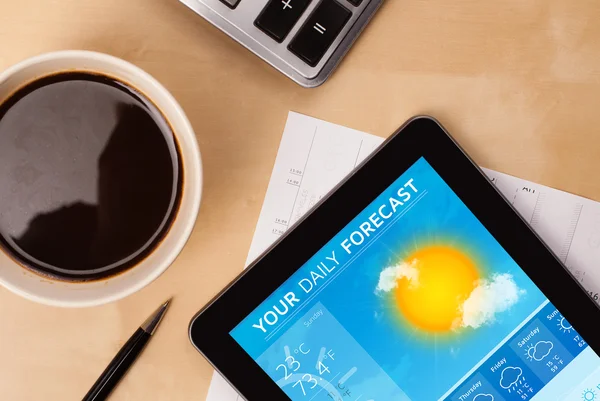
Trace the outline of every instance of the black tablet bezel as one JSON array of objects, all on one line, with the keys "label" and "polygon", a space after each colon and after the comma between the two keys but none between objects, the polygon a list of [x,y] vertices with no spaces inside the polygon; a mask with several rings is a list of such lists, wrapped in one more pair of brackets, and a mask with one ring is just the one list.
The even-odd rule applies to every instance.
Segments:
[{"label": "black tablet bezel", "polygon": [[481,171],[454,141],[437,121],[428,117],[416,117],[409,121],[393,135],[353,173],[349,176],[308,214],[254,262],[191,320],[189,331],[191,342],[227,380],[248,400],[289,400],[289,398],[228,333],[256,308],[332,238],[421,157],[424,157],[517,263],[587,342],[593,350],[600,354],[600,336],[595,335],[597,322],[600,318],[600,310],[587,293],[564,266],[516,212]]}]

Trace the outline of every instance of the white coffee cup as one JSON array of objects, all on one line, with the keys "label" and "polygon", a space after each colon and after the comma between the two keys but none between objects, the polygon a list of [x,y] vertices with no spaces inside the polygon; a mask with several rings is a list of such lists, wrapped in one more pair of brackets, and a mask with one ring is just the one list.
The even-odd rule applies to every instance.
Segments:
[{"label": "white coffee cup", "polygon": [[202,185],[202,175],[201,158],[193,128],[180,106],[170,93],[151,76],[139,68],[123,60],[104,54],[86,51],[60,51],[37,56],[16,64],[0,74],[0,104],[18,89],[31,82],[42,77],[60,72],[72,71],[93,72],[115,78],[138,90],[157,106],[172,127],[178,143],[184,174],[180,204],[176,215],[166,236],[147,257],[134,266],[117,275],[96,281],[86,282],[68,282],[40,275],[22,266],[0,247],[0,284],[17,294],[34,301],[49,305],[65,307],[85,307],[103,304],[123,298],[143,288],[162,274],[173,262],[183,248],[191,233],[196,220],[200,204]]}]

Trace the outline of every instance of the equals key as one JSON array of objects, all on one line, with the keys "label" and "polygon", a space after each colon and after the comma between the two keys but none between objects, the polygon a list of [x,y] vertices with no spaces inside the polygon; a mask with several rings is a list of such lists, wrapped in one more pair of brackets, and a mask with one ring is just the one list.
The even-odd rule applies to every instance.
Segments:
[{"label": "equals key", "polygon": [[314,29],[321,34],[325,34],[326,30],[326,28],[320,24],[318,23],[317,22],[314,26]]},{"label": "equals key", "polygon": [[317,7],[292,41],[289,46],[289,50],[312,67],[316,66],[331,46],[350,19],[353,13],[334,0],[323,0]]}]

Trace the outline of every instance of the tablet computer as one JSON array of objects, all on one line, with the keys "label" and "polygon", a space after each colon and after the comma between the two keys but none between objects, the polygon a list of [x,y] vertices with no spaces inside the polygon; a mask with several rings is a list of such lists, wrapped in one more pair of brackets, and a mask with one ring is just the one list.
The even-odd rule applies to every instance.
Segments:
[{"label": "tablet computer", "polygon": [[246,400],[339,401],[454,401],[575,400],[592,401],[600,399],[599,309],[554,255],[439,124],[434,119],[421,117],[410,120],[308,214],[193,318],[189,330],[192,343]]}]

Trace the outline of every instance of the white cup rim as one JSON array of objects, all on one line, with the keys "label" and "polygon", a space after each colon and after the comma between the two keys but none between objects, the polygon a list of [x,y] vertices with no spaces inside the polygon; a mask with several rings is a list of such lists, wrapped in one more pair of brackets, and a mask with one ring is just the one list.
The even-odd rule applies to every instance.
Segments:
[{"label": "white cup rim", "polygon": [[[192,125],[180,105],[165,87],[149,74],[140,68],[122,59],[102,53],[84,50],[64,50],[38,55],[24,60],[0,72],[0,90],[7,80],[21,72],[33,67],[58,60],[79,60],[97,65],[109,65],[115,68],[111,72],[100,69],[73,66],[72,71],[90,71],[114,77],[127,83],[138,90],[158,107],[168,120],[179,142],[184,173],[184,193],[180,201],[179,208],[166,236],[170,241],[168,249],[163,249],[163,256],[153,262],[157,265],[136,278],[131,279],[120,289],[103,292],[98,290],[88,297],[80,296],[86,285],[95,285],[106,281],[68,283],[61,280],[55,280],[30,272],[30,278],[62,285],[65,289],[63,297],[58,290],[51,295],[28,288],[26,279],[21,280],[7,279],[3,273],[2,259],[0,262],[0,284],[12,292],[30,300],[47,305],[62,307],[86,307],[102,305],[124,298],[144,288],[166,271],[183,249],[193,230],[198,215],[202,195],[203,177],[202,159]],[[145,264],[147,258],[124,272],[108,278],[106,282],[134,272]],[[19,84],[19,88],[35,80],[53,73],[72,70],[65,69],[60,71],[49,71],[45,74],[38,75],[29,80],[24,80]],[[117,70],[126,71],[137,78],[137,82],[130,82],[127,78],[120,76]],[[76,288],[78,296],[75,300],[69,297],[70,287]],[[164,239],[151,253],[151,255],[164,246]],[[1,103],[6,98],[0,98]],[[24,271],[24,267],[18,266]]]}]

